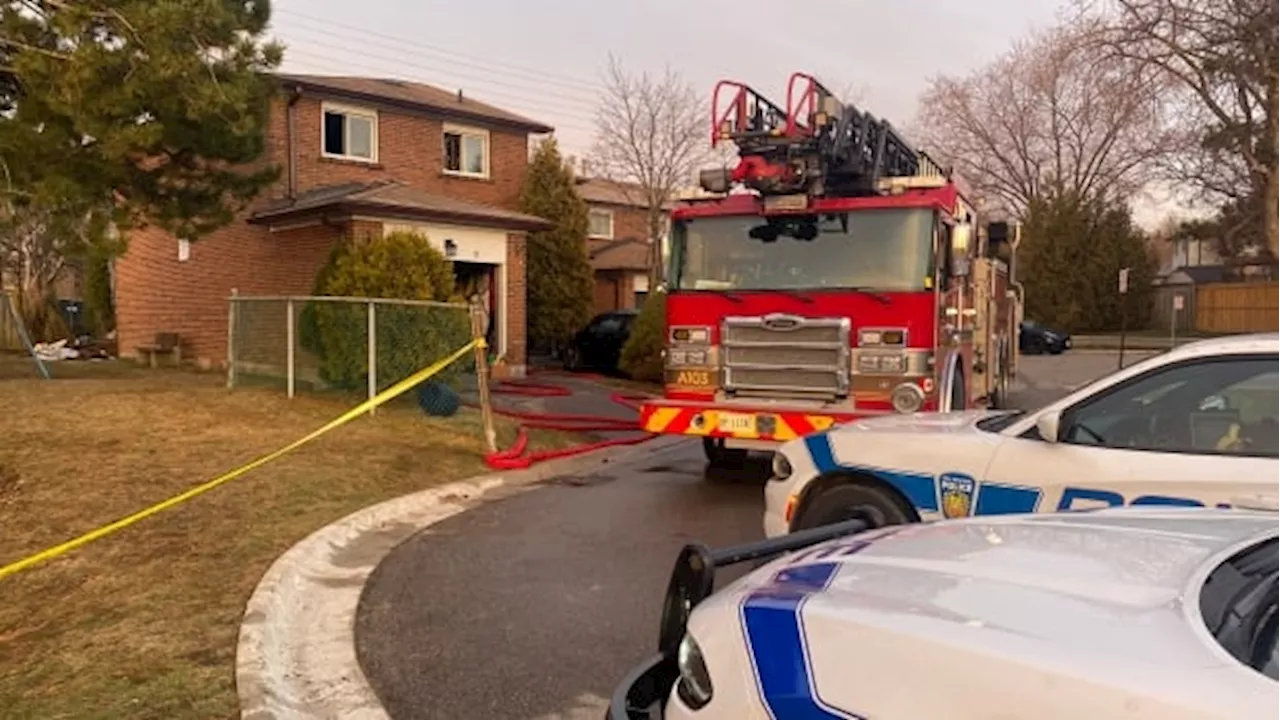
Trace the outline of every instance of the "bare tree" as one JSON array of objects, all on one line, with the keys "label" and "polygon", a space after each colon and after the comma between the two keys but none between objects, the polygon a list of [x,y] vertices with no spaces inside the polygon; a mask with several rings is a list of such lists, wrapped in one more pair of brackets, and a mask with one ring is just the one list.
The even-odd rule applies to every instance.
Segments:
[{"label": "bare tree", "polygon": [[597,111],[595,144],[592,152],[593,164],[607,178],[635,185],[639,203],[646,207],[651,256],[651,279],[656,284],[661,278],[661,240],[665,225],[665,208],[677,188],[692,182],[694,171],[710,157],[708,112],[700,95],[669,67],[659,76],[629,74],[615,57],[610,56],[604,79],[604,91]]},{"label": "bare tree", "polygon": [[1280,185],[1277,181],[1278,81],[1280,74],[1280,45],[1277,28],[1280,18],[1276,0],[1076,0],[1082,16],[1095,19],[1092,39],[1107,57],[1157,70],[1172,83],[1177,92],[1169,98],[1178,108],[1185,151],[1171,155],[1167,171],[1186,188],[1229,207],[1227,214],[1249,219],[1239,229],[1247,232],[1250,227],[1275,253],[1280,225],[1276,217]]},{"label": "bare tree", "polygon": [[1102,62],[1084,40],[1088,28],[1072,24],[1040,32],[1018,43],[999,59],[965,77],[935,76],[921,99],[916,125],[925,148],[968,178],[988,201],[1020,216],[1033,200],[1052,194],[1074,193],[1084,196],[1130,197],[1146,182],[1145,169],[1166,151],[1168,142],[1160,98],[1161,78],[1137,62]]}]

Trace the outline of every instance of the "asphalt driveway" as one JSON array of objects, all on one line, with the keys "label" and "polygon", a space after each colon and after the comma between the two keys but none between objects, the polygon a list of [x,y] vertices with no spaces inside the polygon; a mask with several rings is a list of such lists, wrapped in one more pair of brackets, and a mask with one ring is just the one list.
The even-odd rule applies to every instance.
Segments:
[{"label": "asphalt driveway", "polygon": [[[761,538],[762,487],[768,471],[763,462],[731,476],[704,477],[701,448],[690,441],[656,452],[644,452],[587,477],[561,477],[446,520],[397,547],[376,569],[364,591],[356,623],[357,654],[367,677],[392,718],[473,719],[589,718],[599,720],[616,681],[637,660],[655,646],[661,599],[676,551],[693,539],[715,546]],[[1022,407],[1036,407],[1116,367],[1115,354],[1070,352],[1065,355],[1027,358],[1022,362],[1023,386],[1013,399]]]}]

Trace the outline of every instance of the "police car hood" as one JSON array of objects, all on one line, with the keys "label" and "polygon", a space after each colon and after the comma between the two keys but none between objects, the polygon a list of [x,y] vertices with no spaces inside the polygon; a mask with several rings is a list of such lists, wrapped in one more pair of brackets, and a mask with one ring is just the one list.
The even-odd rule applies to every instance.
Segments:
[{"label": "police car hood", "polygon": [[[877,693],[869,689],[905,676],[924,693],[984,683],[1005,694],[1008,706],[1017,706],[1015,697],[1044,691],[1085,716],[1100,716],[1077,698],[1104,686],[1121,689],[1124,697],[1171,698],[1204,687],[1205,670],[1235,677],[1239,666],[1214,643],[1198,617],[1198,584],[1223,555],[1277,529],[1275,513],[1201,509],[1121,509],[1079,513],[1005,516],[893,527],[818,545],[775,560],[705,601],[741,616],[749,637],[753,617],[783,624],[791,611],[818,690],[836,707],[876,718]],[[894,696],[925,715],[959,717],[927,701]],[[846,694],[840,681],[864,675],[863,695]],[[1167,717],[1219,717],[1216,711],[1208,715],[1182,715],[1163,707]],[[759,643],[749,653],[784,652]],[[1257,688],[1245,687],[1232,691],[1253,699]],[[1270,683],[1267,699],[1273,717],[1275,685]],[[963,717],[1007,717],[976,712]]]},{"label": "police car hood", "polygon": [[949,413],[932,413],[898,414],[870,417],[837,426],[828,432],[834,434],[843,433],[864,432],[921,433],[926,434],[966,432],[974,432],[976,423],[982,419],[1011,412],[1006,410],[973,410]]}]

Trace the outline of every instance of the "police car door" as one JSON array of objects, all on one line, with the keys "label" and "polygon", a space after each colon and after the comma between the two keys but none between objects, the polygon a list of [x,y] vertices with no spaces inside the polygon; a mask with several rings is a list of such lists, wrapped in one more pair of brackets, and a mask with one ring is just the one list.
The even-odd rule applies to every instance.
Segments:
[{"label": "police car door", "polygon": [[1042,439],[1036,425],[1022,431],[1023,422],[1009,428],[1018,434],[1000,443],[981,485],[993,484],[993,494],[1009,499],[1005,503],[978,502],[990,512],[1061,511],[1121,505],[1228,505],[1233,497],[1260,495],[1275,497],[1280,464],[1277,460],[1277,356],[1274,352],[1197,358],[1157,367],[1060,408],[1057,442]]}]

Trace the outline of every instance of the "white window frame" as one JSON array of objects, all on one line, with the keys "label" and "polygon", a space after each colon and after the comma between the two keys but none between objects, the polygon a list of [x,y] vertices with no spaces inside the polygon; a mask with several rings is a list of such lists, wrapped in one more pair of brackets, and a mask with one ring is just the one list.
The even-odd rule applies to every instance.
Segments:
[{"label": "white window frame", "polygon": [[[489,179],[491,166],[491,140],[489,131],[486,129],[468,126],[449,124],[444,124],[441,135],[442,167],[442,172],[447,175],[461,177]],[[474,173],[463,170],[451,170],[443,165],[448,160],[444,150],[445,135],[456,134],[465,139],[467,136],[478,137],[482,140],[483,150],[483,171],[479,173]],[[459,159],[461,164],[462,158],[461,153]]]},{"label": "white window frame", "polygon": [[[614,211],[608,208],[590,207],[588,213],[588,234],[591,239],[598,239],[613,240],[615,233],[615,218]],[[590,216],[593,214],[605,214],[609,219],[609,229],[607,235],[591,234],[591,227]]]},{"label": "white window frame", "polygon": [[[341,160],[374,164],[378,163],[379,149],[379,116],[377,110],[369,108],[330,102],[325,101],[321,105],[320,124],[321,148],[322,157]],[[325,116],[330,113],[339,114],[349,117],[354,116],[368,120],[371,125],[371,157],[367,158],[353,155],[329,153],[326,148],[327,144]],[[349,139],[350,133],[348,128],[344,139]]]}]

